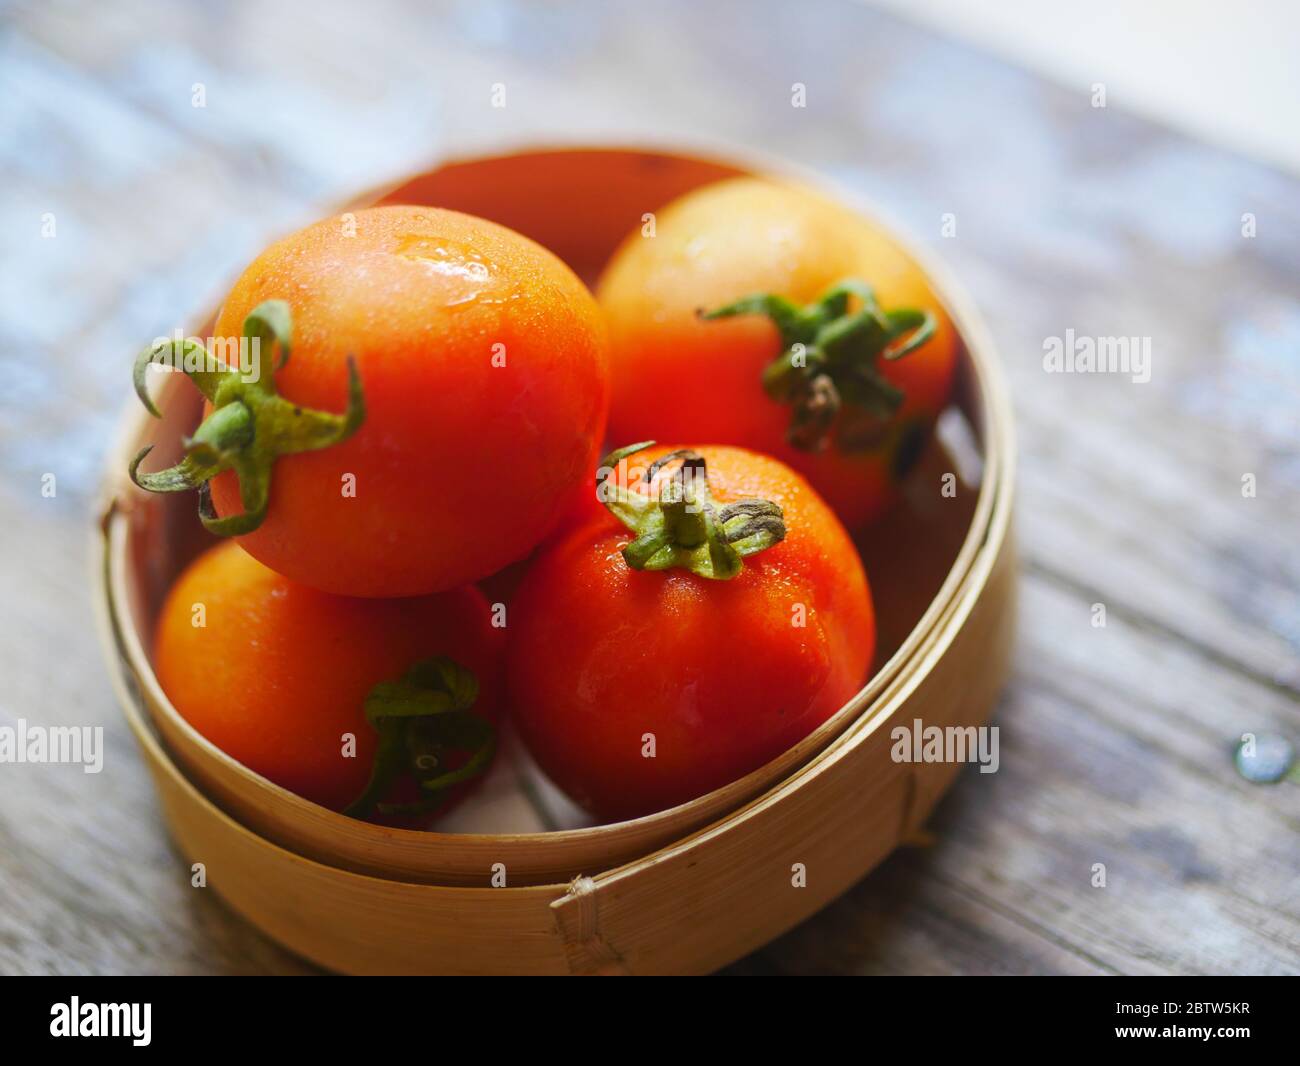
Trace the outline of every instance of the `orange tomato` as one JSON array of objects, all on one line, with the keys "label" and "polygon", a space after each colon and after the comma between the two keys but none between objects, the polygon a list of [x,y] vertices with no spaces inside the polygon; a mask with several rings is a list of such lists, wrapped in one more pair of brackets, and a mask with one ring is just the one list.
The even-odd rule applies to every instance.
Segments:
[{"label": "orange tomato", "polygon": [[[683,454],[662,446],[633,456],[610,483],[627,491],[640,535],[612,515],[580,526],[539,552],[510,609],[508,663],[512,710],[521,734],[542,768],[575,800],[605,819],[629,818],[676,805],[737,779],[776,757],[836,712],[864,683],[875,648],[874,618],[866,575],[844,527],[803,478],[774,459],[735,447],[705,446]],[[673,484],[700,485],[706,477],[709,503],[694,521],[672,511]],[[712,515],[713,539],[699,540],[704,512]],[[728,560],[725,547],[736,548],[745,558]],[[681,479],[688,467],[699,476]]]},{"label": "orange tomato", "polygon": [[[380,683],[400,685],[413,665],[443,656],[477,678],[478,692],[472,713],[490,722],[499,717],[505,631],[492,626],[489,605],[473,586],[464,586],[435,595],[388,600],[339,597],[295,583],[262,565],[232,541],[225,541],[196,559],[172,586],[159,616],[154,641],[154,663],[160,685],[178,712],[202,735],[237,761],[279,785],[323,806],[342,811],[363,793],[375,767],[382,729],[368,720],[365,709]],[[420,792],[396,774],[385,798],[410,799]],[[448,748],[442,759],[448,769],[464,765]],[[346,735],[355,737],[354,755],[345,754]]]},{"label": "orange tomato", "polygon": [[[958,345],[956,331],[917,263],[881,227],[808,189],[761,179],[736,177],[685,195],[657,213],[655,236],[629,235],[608,265],[596,289],[610,332],[613,389],[609,427],[611,439],[704,439],[769,453],[803,474],[852,529],[876,517],[895,496],[897,483],[917,458],[949,394]],[[905,307],[932,315],[933,334],[901,359],[879,358],[879,336],[859,329],[850,348],[841,338],[834,373],[801,375],[770,395],[763,378],[788,346],[772,319],[758,312],[708,320],[700,316],[756,294],[776,295],[802,310],[848,279],[870,287],[883,315]],[[915,323],[881,317],[877,322],[893,327],[892,350],[915,338]],[[836,319],[863,311],[864,302],[854,296]],[[811,329],[805,337],[805,358],[816,359]],[[825,404],[826,377],[834,385],[835,405]],[[856,405],[859,392],[862,400],[893,407],[870,410]]]},{"label": "orange tomato", "polygon": [[[227,465],[210,480],[213,531],[237,533],[244,548],[274,570],[321,590],[354,596],[404,596],[430,593],[482,578],[527,555],[554,526],[575,485],[599,455],[608,403],[608,366],[604,329],[597,306],[580,280],[550,252],[507,228],[460,213],[428,207],[389,206],[320,221],[266,249],[237,280],[218,317],[214,336],[234,339],[262,318],[283,326],[261,330],[289,360],[276,370],[268,346],[260,365],[282,398],[275,423],[226,426],[225,445],[197,458]],[[281,451],[270,468],[265,516],[241,517],[258,505],[255,479],[239,468],[241,455],[256,467],[258,446]],[[349,359],[360,379],[347,428],[325,423],[304,433],[305,421],[343,410],[349,399]],[[165,492],[188,484],[149,483]]]}]

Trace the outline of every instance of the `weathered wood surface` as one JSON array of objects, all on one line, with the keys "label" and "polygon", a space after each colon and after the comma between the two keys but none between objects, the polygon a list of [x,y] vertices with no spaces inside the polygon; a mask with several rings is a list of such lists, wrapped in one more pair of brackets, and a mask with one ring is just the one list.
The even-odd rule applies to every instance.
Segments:
[{"label": "weathered wood surface", "polygon": [[[94,484],[127,387],[128,354],[211,299],[262,243],[353,194],[450,152],[588,138],[748,145],[798,160],[876,198],[950,262],[985,312],[1009,370],[1019,419],[1023,630],[1016,674],[1000,710],[1001,771],[964,774],[931,823],[932,843],[903,851],[821,914],[732,969],[739,973],[1300,973],[1300,786],[1251,786],[1234,773],[1230,750],[1246,730],[1300,737],[1300,181],[1208,148],[1107,107],[854,4],[829,4],[809,22],[808,5],[576,4],[555,10],[527,4],[6,4],[0,30],[0,359],[7,383],[0,413],[0,521],[6,548],[0,574],[0,721],[104,725],[107,750],[101,775],[66,766],[0,765],[0,973],[296,973],[307,970],[190,883],[160,824],[145,772],[110,694],[93,632],[86,558]],[[1043,372],[1044,338],[1075,334],[1151,338],[1152,380]],[[807,107],[790,106],[794,82],[807,85]],[[492,84],[506,85],[507,107],[490,107]],[[1091,887],[1096,862],[1107,864],[1108,888]],[[57,496],[41,496],[42,474],[57,475]],[[1095,603],[1106,605],[1107,627],[1092,626]],[[1258,479],[1256,497],[1241,495],[1246,473]]]}]

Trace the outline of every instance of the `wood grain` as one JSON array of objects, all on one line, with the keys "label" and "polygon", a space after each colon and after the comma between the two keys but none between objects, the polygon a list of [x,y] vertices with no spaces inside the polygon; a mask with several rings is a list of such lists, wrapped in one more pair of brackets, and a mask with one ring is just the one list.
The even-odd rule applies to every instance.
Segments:
[{"label": "wood grain", "polygon": [[[1270,729],[1300,741],[1300,418],[1300,182],[1128,116],[1118,100],[1106,109],[946,40],[845,2],[822,5],[835,34],[803,35],[806,6],[763,4],[761,17],[689,5],[507,5],[500,24],[477,17],[475,5],[424,6],[389,0],[369,5],[11,4],[0,32],[0,225],[0,361],[10,382],[0,418],[2,719],[104,726],[106,769],[0,765],[0,972],[301,972],[304,967],[190,884],[188,867],[168,846],[144,769],[113,703],[91,629],[85,556],[93,489],[127,385],[126,359],[183,311],[218,297],[224,281],[267,240],[345,197],[450,153],[492,144],[594,137],[751,145],[815,168],[882,201],[955,268],[990,321],[1012,379],[1021,443],[1022,638],[1015,678],[1001,709],[1002,769],[992,776],[965,772],[929,827],[934,843],[903,852],[821,913],[732,969],[748,973],[1299,972],[1300,787],[1248,785],[1233,772],[1230,748],[1243,731]],[[1152,338],[1152,381],[1043,373],[1043,340],[1064,333]],[[507,84],[509,106],[495,111],[487,101],[492,83]],[[791,83],[806,83],[808,108],[790,107]],[[1090,886],[1092,863],[1106,862],[1109,888]],[[207,108],[190,107],[192,83],[206,83]],[[58,475],[56,498],[40,496],[42,473]],[[56,215],[57,239],[40,238],[44,213]],[[1092,604],[1106,604],[1108,627],[1092,628]],[[1258,496],[1242,498],[1242,474],[1257,475]],[[1245,212],[1257,217],[1257,237],[1240,235]],[[955,216],[956,237],[942,237],[943,214]]]}]

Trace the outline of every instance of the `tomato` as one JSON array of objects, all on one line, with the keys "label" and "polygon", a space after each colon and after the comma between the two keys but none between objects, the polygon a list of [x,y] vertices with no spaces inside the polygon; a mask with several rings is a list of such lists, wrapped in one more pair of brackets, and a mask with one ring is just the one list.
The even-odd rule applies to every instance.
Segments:
[{"label": "tomato", "polygon": [[733,781],[776,757],[836,712],[864,683],[874,652],[875,624],[866,574],[844,527],[802,477],[774,459],[738,447],[654,448],[620,466],[637,447],[608,456],[611,515],[581,525],[539,552],[509,611],[508,675],[512,713],[525,742],[545,772],[576,801],[604,819],[629,818],[676,805]]},{"label": "tomato", "polygon": [[917,263],[878,225],[804,188],[758,179],[737,177],[691,192],[657,213],[655,236],[628,236],[607,267],[596,290],[610,330],[613,391],[608,432],[615,441],[648,438],[703,439],[750,448],[773,455],[806,476],[851,529],[877,517],[896,495],[898,482],[920,455],[935,419],[948,399],[958,346],[955,330]]},{"label": "tomato", "polygon": [[[527,555],[555,524],[571,493],[599,455],[608,403],[608,358],[600,312],[582,282],[548,250],[501,226],[452,211],[394,205],[321,221],[271,246],[252,263],[232,288],[215,325],[216,338],[256,337],[262,345],[261,377],[251,385],[232,374],[190,373],[208,398],[207,417],[181,466],[161,473],[134,476],[146,488],[165,492],[210,485],[210,502],[200,506],[207,526],[216,533],[237,535],[244,548],[278,573],[325,591],[358,596],[404,596],[430,593],[482,578]],[[213,354],[191,346],[155,348],[137,360],[137,388],[142,391],[145,365]]]},{"label": "tomato", "polygon": [[[154,633],[154,663],[160,685],[180,715],[208,740],[242,764],[279,785],[325,807],[367,815],[383,800],[425,798],[431,805],[445,798],[449,787],[481,770],[495,748],[492,727],[501,710],[504,630],[493,627],[490,609],[479,591],[468,585],[431,596],[386,600],[339,597],[294,582],[270,570],[229,540],[195,559],[170,589]],[[431,781],[448,774],[437,788],[412,787],[412,780]],[[344,754],[347,734],[355,738],[354,756]]]}]

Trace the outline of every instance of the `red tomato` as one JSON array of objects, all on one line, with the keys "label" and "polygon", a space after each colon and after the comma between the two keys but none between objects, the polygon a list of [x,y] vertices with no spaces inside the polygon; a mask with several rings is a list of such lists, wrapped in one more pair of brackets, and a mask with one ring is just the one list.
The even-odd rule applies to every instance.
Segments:
[{"label": "red tomato", "polygon": [[[585,524],[540,551],[510,610],[508,666],[512,706],[520,732],[541,766],[570,796],[603,819],[629,818],[673,806],[726,784],[775,758],[836,712],[863,685],[874,651],[875,627],[867,579],[852,543],[838,519],[800,476],[773,459],[739,448],[709,446],[685,453],[659,446],[643,454],[610,484],[633,487],[618,517]],[[696,518],[684,513],[674,494],[689,496],[692,484],[701,493]],[[647,464],[667,458],[658,471]]]},{"label": "red tomato", "polygon": [[[375,793],[353,813],[371,814],[380,800],[445,799],[451,786],[423,791],[411,784],[454,771],[469,777],[494,750],[491,723],[499,717],[505,630],[493,627],[488,605],[476,588],[465,586],[432,596],[387,600],[340,597],[297,584],[265,567],[228,540],[196,559],[171,588],[157,623],[153,659],[161,687],[182,717],[229,756],[277,784],[323,806],[342,811],[360,799],[378,769]],[[413,704],[433,714],[397,719],[392,712]],[[354,737],[354,755],[347,755],[347,735]]]},{"label": "red tomato", "polygon": [[[775,456],[806,476],[851,529],[877,516],[896,495],[898,481],[918,458],[949,395],[958,342],[953,326],[916,262],[879,226],[807,189],[759,179],[736,178],[695,190],[657,213],[655,236],[629,235],[604,272],[596,292],[610,328],[613,388],[609,432],[616,441],[647,438],[702,439],[752,448]],[[796,344],[802,344],[803,367],[792,365]],[[854,291],[828,296],[848,281]],[[724,310],[726,317],[704,318],[700,313]],[[871,292],[873,307],[858,294]]]},{"label": "red tomato", "polygon": [[[233,286],[215,327],[218,338],[258,337],[263,346],[262,377],[252,386],[228,375],[192,375],[208,397],[208,417],[181,469],[138,477],[145,488],[168,492],[210,483],[214,511],[205,517],[213,532],[238,535],[244,548],[279,573],[325,591],[358,596],[398,596],[430,593],[482,578],[527,555],[556,523],[573,489],[598,456],[609,401],[605,332],[597,307],[580,280],[549,251],[502,226],[451,211],[395,205],[324,220],[267,248]],[[161,361],[174,353],[167,348],[140,356],[139,379],[151,357]],[[277,370],[271,352],[290,358]]]}]

